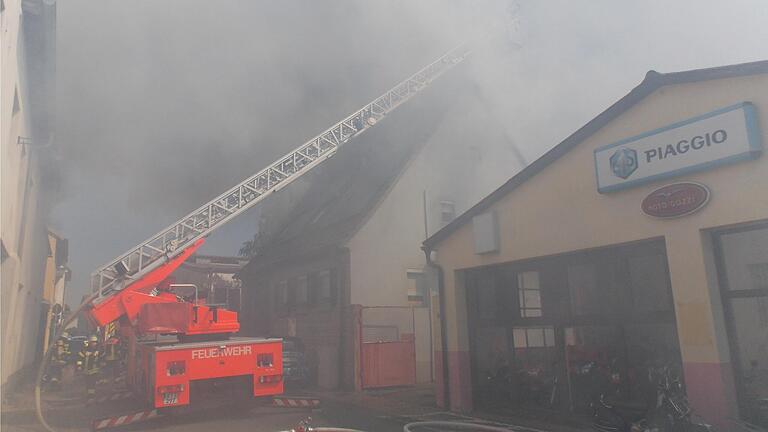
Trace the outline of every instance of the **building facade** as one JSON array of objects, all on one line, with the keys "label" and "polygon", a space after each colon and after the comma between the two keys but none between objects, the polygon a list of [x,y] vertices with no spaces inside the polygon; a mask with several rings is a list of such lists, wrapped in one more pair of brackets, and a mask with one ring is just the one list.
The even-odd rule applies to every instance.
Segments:
[{"label": "building facade", "polygon": [[43,305],[43,291],[46,259],[48,255],[47,218],[49,198],[56,173],[51,167],[51,159],[48,155],[52,141],[55,45],[55,2],[4,0],[0,20],[2,31],[2,92],[0,112],[1,118],[2,210],[2,382],[4,389],[28,367],[42,351],[41,339],[44,335],[47,313]]},{"label": "building facade", "polygon": [[[499,408],[533,404],[556,410],[588,412],[591,384],[579,373],[589,361],[615,370],[629,399],[642,395],[642,371],[651,365],[667,365],[681,372],[693,410],[709,422],[727,429],[727,419],[739,416],[759,421],[757,401],[768,396],[768,204],[768,160],[762,153],[768,136],[768,61],[667,74],[650,72],[639,86],[424,243],[442,277],[434,292],[443,292],[446,349],[435,355],[448,361],[448,380],[439,378],[438,402],[460,412],[488,406]],[[517,371],[516,387],[494,406],[493,391],[482,383],[502,366]]]},{"label": "building facade", "polygon": [[[244,285],[243,324],[256,334],[300,337],[317,367],[317,383],[323,387],[362,388],[432,382],[434,373],[429,297],[425,291],[424,256],[419,244],[498,184],[510,169],[518,170],[516,151],[501,131],[494,129],[493,121],[474,89],[457,83],[468,78],[458,73],[435,85],[434,92],[404,107],[340,152],[305,183],[287,187],[277,208],[266,207],[262,214],[266,226],[277,226],[277,234],[266,240],[241,275]],[[480,136],[484,138],[482,147],[476,143]]]},{"label": "building facade", "polygon": [[67,267],[68,257],[68,240],[49,228],[48,233],[48,254],[45,264],[45,274],[43,284],[42,304],[46,314],[45,330],[41,339],[42,348],[46,349],[53,341],[52,339],[58,330],[68,312],[68,308],[65,303],[65,299],[67,283],[71,278],[71,270]]}]

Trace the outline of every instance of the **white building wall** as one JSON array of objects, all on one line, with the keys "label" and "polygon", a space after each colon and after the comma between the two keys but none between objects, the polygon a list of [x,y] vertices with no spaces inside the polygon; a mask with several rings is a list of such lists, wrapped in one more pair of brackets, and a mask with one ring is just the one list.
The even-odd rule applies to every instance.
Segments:
[{"label": "white building wall", "polygon": [[[445,224],[441,221],[441,200],[454,203],[456,215],[462,213],[519,169],[510,144],[503,135],[489,132],[496,131],[480,100],[470,96],[468,103],[455,107],[448,113],[431,138],[414,157],[365,223],[347,244],[350,254],[351,303],[366,306],[409,306],[408,292],[415,282],[408,278],[408,270],[422,270],[425,265],[425,257],[421,247],[422,241]],[[417,381],[431,380],[431,351],[429,333],[428,309],[424,308],[416,312],[417,368]]]},{"label": "white building wall", "polygon": [[1,107],[0,148],[0,189],[1,211],[0,235],[3,247],[2,267],[0,273],[0,299],[2,318],[2,385],[6,384],[9,377],[33,362],[39,346],[38,342],[45,259],[48,251],[46,244],[47,232],[43,218],[40,173],[39,165],[33,150],[24,145],[17,144],[19,137],[31,138],[30,118],[27,103],[24,72],[20,66],[23,62],[23,53],[19,51],[21,35],[21,2],[17,0],[4,0],[5,9],[0,16],[0,24],[2,35],[2,52],[0,59]]}]

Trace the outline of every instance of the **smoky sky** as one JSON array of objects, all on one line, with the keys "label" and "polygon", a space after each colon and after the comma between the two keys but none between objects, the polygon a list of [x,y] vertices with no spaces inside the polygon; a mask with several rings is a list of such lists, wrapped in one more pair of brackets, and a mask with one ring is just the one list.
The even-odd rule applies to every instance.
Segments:
[{"label": "smoky sky", "polygon": [[[465,38],[493,25],[495,35],[476,49],[466,74],[500,130],[504,131],[530,162],[637,85],[649,69],[665,72],[768,59],[768,3],[760,0],[719,2],[683,1],[436,1],[342,1],[168,0],[164,1],[68,0],[57,2],[57,143],[64,177],[62,191],[52,217],[52,225],[70,240],[70,265],[74,273],[67,300],[74,304],[86,290],[88,273],[331,125]],[[256,229],[256,209],[214,234],[202,253],[233,255]],[[461,125],[461,109],[451,109],[451,122]],[[520,167],[508,167],[510,177]]]}]

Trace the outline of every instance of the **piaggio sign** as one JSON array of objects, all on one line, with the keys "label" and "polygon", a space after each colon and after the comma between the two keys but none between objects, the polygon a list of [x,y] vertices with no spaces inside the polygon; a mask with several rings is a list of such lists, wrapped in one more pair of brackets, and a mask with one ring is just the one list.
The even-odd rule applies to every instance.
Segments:
[{"label": "piaggio sign", "polygon": [[758,158],[762,150],[755,107],[750,102],[743,102],[632,137],[598,148],[594,152],[595,168],[598,192],[607,193],[666,178],[674,177],[723,165]]},{"label": "piaggio sign", "polygon": [[684,216],[696,212],[708,203],[710,196],[710,192],[708,188],[702,184],[690,182],[683,182],[668,185],[655,190],[648,195],[642,202],[641,205],[643,212],[650,216],[660,218],[672,218]]}]

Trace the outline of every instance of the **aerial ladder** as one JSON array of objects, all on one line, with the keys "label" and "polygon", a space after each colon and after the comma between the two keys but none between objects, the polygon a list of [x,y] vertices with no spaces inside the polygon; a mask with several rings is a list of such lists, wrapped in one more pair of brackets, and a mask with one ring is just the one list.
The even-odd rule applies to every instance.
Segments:
[{"label": "aerial ladder", "polygon": [[[374,126],[395,109],[428,87],[436,79],[466,59],[471,52],[467,44],[461,44],[343,119],[274,162],[99,268],[91,276],[92,295],[81,308],[95,325],[102,328],[117,320],[129,343],[128,375],[126,381],[135,393],[156,410],[189,405],[191,390],[198,383],[235,378],[246,385],[251,396],[271,396],[283,393],[281,339],[232,337],[240,328],[236,312],[204,301],[184,299],[177,295],[169,281],[172,273],[203,244],[207,236],[217,229],[321,164],[354,138]],[[163,342],[159,336],[176,335],[170,342]]]}]

